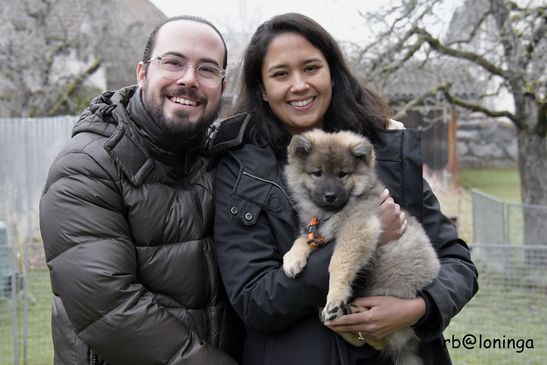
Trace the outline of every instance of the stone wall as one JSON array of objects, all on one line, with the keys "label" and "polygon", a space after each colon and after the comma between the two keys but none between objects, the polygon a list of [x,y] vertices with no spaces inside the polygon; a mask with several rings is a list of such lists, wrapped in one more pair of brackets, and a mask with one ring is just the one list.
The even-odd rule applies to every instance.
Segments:
[{"label": "stone wall", "polygon": [[460,166],[462,168],[513,168],[517,166],[517,144],[515,127],[510,122],[478,117],[464,118],[458,120],[457,140]]}]

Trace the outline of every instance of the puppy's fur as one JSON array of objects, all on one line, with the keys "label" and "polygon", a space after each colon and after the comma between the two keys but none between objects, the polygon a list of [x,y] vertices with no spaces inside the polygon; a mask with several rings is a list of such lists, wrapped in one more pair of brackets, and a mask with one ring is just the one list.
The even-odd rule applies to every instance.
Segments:
[{"label": "puppy's fur", "polygon": [[[364,310],[347,304],[354,297],[351,286],[358,273],[364,266],[368,267],[365,292],[355,293],[359,296],[393,296],[407,299],[416,297],[418,291],[432,282],[437,276],[440,265],[434,250],[420,223],[407,213],[408,223],[406,231],[399,239],[380,246],[377,244],[383,229],[378,214],[383,186],[377,178],[374,170],[375,156],[372,144],[365,137],[349,132],[342,132],[331,134],[316,129],[293,137],[288,149],[288,163],[285,169],[287,183],[297,207],[302,227],[306,228],[314,215],[319,218],[318,233],[323,236],[325,243],[335,238],[335,246],[329,266],[330,280],[326,304],[321,314],[322,321],[330,321],[344,314]],[[397,365],[417,365],[423,363],[417,355],[418,339],[411,327],[397,332],[380,341],[367,341],[372,345],[394,360]],[[303,270],[311,250],[305,231],[294,243],[292,248],[284,256],[283,270],[290,277],[294,277]],[[365,344],[356,335],[348,333],[342,336],[349,342],[357,346]]]}]

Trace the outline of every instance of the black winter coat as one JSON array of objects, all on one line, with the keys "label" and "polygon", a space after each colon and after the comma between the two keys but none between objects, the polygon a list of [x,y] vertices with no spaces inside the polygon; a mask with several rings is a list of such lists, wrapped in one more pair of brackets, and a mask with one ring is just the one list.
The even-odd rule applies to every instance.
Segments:
[{"label": "black winter coat", "polygon": [[238,354],[237,317],[228,304],[216,264],[211,234],[213,214],[213,177],[203,158],[197,158],[191,166],[181,166],[185,162],[167,158],[160,161],[143,140],[143,123],[155,123],[142,112],[129,116],[128,105],[132,99],[139,107],[140,96],[134,87],[106,94],[95,100],[83,114],[74,129],[72,138],[53,162],[40,203],[41,228],[54,296],[52,326],[56,364],[97,364],[97,355],[112,365],[193,364],[237,364],[227,353]]},{"label": "black winter coat", "polygon": [[[214,239],[221,273],[231,302],[245,323],[247,330],[243,364],[289,365],[388,364],[387,360],[380,358],[379,353],[367,345],[360,348],[353,347],[319,321],[318,308],[324,305],[328,286],[328,264],[333,245],[328,245],[312,253],[304,270],[295,280],[286,277],[282,269],[282,257],[298,235],[298,220],[288,198],[282,176],[283,161],[278,161],[271,148],[246,144],[239,148],[230,150],[217,167],[215,189],[216,205]],[[426,315],[414,328],[422,339],[420,352],[425,364],[447,365],[451,363],[442,335],[451,318],[458,313],[478,289],[476,269],[471,261],[468,246],[457,237],[454,226],[440,211],[438,202],[421,175],[420,140],[417,130],[381,131],[375,144],[378,174],[396,202],[420,220],[433,243],[442,265],[438,279],[421,293],[426,301]]]}]

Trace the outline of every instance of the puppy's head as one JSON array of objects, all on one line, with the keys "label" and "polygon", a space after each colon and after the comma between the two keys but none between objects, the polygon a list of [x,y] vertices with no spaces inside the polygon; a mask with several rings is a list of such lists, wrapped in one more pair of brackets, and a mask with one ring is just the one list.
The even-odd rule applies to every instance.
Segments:
[{"label": "puppy's head", "polygon": [[304,197],[310,200],[318,207],[327,211],[337,211],[346,205],[349,199],[362,194],[371,184],[374,165],[374,151],[371,143],[364,137],[354,133],[345,131],[336,133],[329,133],[316,129],[293,137],[288,147],[288,164],[285,170],[288,184],[295,194],[297,199]]}]

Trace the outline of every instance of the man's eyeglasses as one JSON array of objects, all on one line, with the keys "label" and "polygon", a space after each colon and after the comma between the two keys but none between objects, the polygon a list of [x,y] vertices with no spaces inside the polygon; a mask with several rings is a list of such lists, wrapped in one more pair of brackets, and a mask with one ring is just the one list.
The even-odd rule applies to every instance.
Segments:
[{"label": "man's eyeglasses", "polygon": [[174,55],[165,55],[150,59],[147,63],[157,62],[162,76],[167,79],[172,80],[177,80],[183,77],[191,66],[194,68],[198,82],[205,86],[218,86],[225,76],[225,70],[212,64],[202,63],[195,65],[188,62],[185,58]]}]

